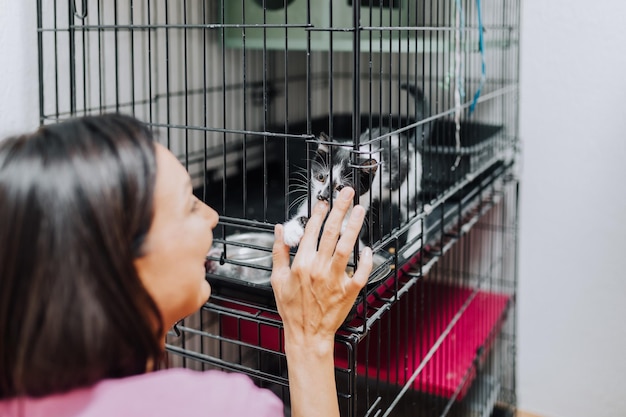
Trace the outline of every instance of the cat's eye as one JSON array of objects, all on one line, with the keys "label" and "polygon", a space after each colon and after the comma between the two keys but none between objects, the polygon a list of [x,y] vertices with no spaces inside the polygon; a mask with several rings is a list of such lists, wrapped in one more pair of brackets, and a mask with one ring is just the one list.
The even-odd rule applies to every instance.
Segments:
[{"label": "cat's eye", "polygon": [[344,185],[339,184],[338,186],[337,184],[336,191],[340,192],[338,191],[341,191],[344,187]]},{"label": "cat's eye", "polygon": [[326,178],[326,175],[322,173],[318,173],[316,176],[316,179],[321,182],[324,182]]}]

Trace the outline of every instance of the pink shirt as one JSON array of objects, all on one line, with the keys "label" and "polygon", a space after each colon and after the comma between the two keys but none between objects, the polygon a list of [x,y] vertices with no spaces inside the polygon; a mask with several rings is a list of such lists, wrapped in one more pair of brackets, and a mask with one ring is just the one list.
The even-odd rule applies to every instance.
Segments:
[{"label": "pink shirt", "polygon": [[222,417],[235,416],[283,416],[283,404],[271,391],[256,387],[251,380],[245,375],[215,371],[198,372],[184,369],[169,369],[126,378],[105,380],[89,388],[84,388],[36,399],[30,398],[15,399],[0,401],[0,417],[126,417],[151,417],[172,416],[199,417],[218,416]]}]

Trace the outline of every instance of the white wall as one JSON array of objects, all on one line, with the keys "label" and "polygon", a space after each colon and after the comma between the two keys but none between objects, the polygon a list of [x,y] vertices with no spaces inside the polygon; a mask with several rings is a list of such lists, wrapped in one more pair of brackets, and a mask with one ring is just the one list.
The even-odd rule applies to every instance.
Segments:
[{"label": "white wall", "polygon": [[0,139],[10,135],[37,128],[39,115],[36,15],[36,2],[32,0],[23,1],[7,0],[0,0]]},{"label": "white wall", "polygon": [[620,0],[527,0],[523,5],[521,112],[521,133],[524,146],[524,162],[522,179],[519,317],[519,407],[550,417],[626,416],[626,330],[623,323],[626,314],[626,95],[626,3]]},{"label": "white wall", "polygon": [[[526,0],[523,5],[521,134],[524,142],[524,162],[522,182],[519,317],[519,404],[521,408],[550,417],[626,416],[626,330],[621,322],[626,315],[626,201],[626,3],[619,0],[578,0]],[[36,24],[35,1],[0,0],[0,136],[34,129],[38,123]]]}]

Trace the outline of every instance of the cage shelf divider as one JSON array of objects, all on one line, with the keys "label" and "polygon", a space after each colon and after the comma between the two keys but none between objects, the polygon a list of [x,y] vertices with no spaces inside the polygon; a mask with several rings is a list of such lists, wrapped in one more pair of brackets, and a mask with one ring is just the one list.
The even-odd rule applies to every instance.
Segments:
[{"label": "cage shelf divider", "polygon": [[[363,39],[360,43],[360,51],[377,54],[397,53],[418,54],[424,54],[450,52],[455,50],[455,44],[443,40],[432,42],[425,36],[407,36],[390,40],[375,40]],[[319,40],[313,43],[310,50],[323,52],[331,50],[337,52],[353,52],[353,42],[349,39],[341,39],[330,42],[330,40]],[[285,50],[285,41],[280,39],[254,39],[247,39],[245,45],[246,49],[276,50],[280,51]],[[297,39],[288,41],[287,51],[307,51],[307,39]],[[505,41],[487,41],[484,46],[489,49],[501,49],[508,48],[514,40]],[[460,46],[464,50],[474,53],[479,53],[478,47],[474,43]],[[244,44],[240,41],[228,41],[231,48],[242,48]]]}]

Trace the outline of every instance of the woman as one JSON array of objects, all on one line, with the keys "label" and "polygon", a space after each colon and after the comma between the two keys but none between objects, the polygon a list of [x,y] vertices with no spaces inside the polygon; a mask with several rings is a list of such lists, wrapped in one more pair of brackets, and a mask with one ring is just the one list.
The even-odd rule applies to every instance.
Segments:
[{"label": "woman", "polygon": [[[282,415],[282,404],[271,392],[256,387],[245,375],[172,369],[150,372],[162,367],[165,333],[177,321],[199,309],[209,297],[211,289],[205,278],[204,261],[212,242],[212,230],[219,220],[216,212],[194,197],[188,173],[167,149],[153,141],[151,133],[136,119],[119,114],[77,118],[60,124],[41,127],[36,133],[0,141],[0,303],[0,416],[135,416]],[[279,312],[283,320],[290,385],[292,416],[338,416],[333,357],[334,336],[371,271],[371,249],[363,250],[359,267],[351,279],[344,271],[365,215],[358,205],[351,211],[348,230],[339,238],[341,222],[352,203],[353,189],[344,189],[329,215],[318,247],[318,236],[329,207],[322,201],[315,206],[298,251],[290,267],[289,250],[283,243],[282,226],[276,225],[271,279]]]}]

